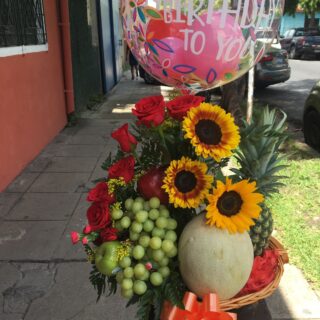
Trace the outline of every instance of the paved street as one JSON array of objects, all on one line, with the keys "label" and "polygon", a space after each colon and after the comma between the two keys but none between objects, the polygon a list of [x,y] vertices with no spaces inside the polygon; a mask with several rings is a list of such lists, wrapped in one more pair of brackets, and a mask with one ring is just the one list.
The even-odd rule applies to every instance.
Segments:
[{"label": "paved street", "polygon": [[[89,281],[90,266],[80,245],[72,246],[70,239],[70,231],[79,230],[85,225],[87,207],[86,192],[94,185],[92,181],[106,174],[100,167],[109,152],[115,149],[116,143],[109,136],[113,130],[131,119],[130,108],[140,98],[147,95],[168,94],[169,87],[147,86],[141,81],[132,81],[125,77],[113,91],[105,103],[93,111],[85,111],[77,126],[64,129],[0,196],[0,320],[134,320],[135,308],[125,309],[125,301],[118,296],[104,298],[96,305],[96,294]],[[320,320],[320,303],[318,298],[308,285],[300,270],[291,265],[287,265],[280,287],[273,296],[260,304],[253,319],[245,315],[245,311],[239,316],[239,320]],[[290,86],[290,83],[267,91],[278,92],[279,98],[283,95],[281,87]]]},{"label": "paved street", "polygon": [[320,61],[298,60],[289,60],[291,68],[291,77],[287,82],[270,86],[265,89],[260,91],[256,91],[255,96],[257,98],[262,102],[268,103],[269,105],[276,106],[283,109],[288,115],[289,120],[298,128],[301,127],[303,114],[303,109],[305,101],[311,89],[317,80],[320,80]]}]

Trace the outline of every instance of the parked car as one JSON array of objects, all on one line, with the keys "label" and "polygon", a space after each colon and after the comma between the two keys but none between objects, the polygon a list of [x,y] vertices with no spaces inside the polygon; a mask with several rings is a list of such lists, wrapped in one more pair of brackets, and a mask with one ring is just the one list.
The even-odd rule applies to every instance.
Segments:
[{"label": "parked car", "polygon": [[273,39],[274,33],[273,31],[271,32],[257,32],[257,41],[272,43],[270,48],[268,51],[258,63],[255,67],[255,87],[260,88],[264,88],[270,85],[279,83],[287,81],[291,75],[291,69],[289,65],[287,52],[281,48],[281,45],[277,37]]},{"label": "parked car", "polygon": [[295,28],[286,31],[284,35],[280,41],[282,49],[284,49],[288,52],[291,59],[298,59],[302,57],[311,56],[316,57],[320,57],[320,30],[318,29],[311,30],[305,31],[304,28]]},{"label": "parked car", "polygon": [[306,143],[312,147],[320,152],[320,81],[318,81],[311,91],[306,101],[304,109],[303,124],[303,130]]},{"label": "parked car", "polygon": [[288,62],[288,55],[285,50],[271,49],[260,61],[255,68],[255,87],[260,88],[264,88],[270,85],[281,83],[286,81],[290,78],[291,74],[291,69]]}]

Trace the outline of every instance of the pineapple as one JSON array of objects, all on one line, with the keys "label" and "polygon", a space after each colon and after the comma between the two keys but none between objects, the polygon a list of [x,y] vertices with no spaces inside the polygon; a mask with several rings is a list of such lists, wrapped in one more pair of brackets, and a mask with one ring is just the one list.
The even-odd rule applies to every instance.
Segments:
[{"label": "pineapple", "polygon": [[267,206],[263,205],[262,207],[262,211],[259,217],[256,221],[255,225],[251,227],[249,234],[251,238],[251,240],[253,244],[255,256],[259,256],[263,254],[264,250],[268,245],[269,238],[273,231],[273,219],[271,211]]},{"label": "pineapple", "polygon": [[[286,119],[286,114],[278,111],[269,109],[269,106],[262,109],[260,108],[255,112],[251,124],[245,123],[241,131],[241,142],[236,155],[240,168],[232,170],[243,179],[248,179],[257,181],[257,190],[267,198],[273,193],[278,192],[278,188],[283,185],[279,181],[282,177],[276,174],[286,166],[279,164],[283,157],[279,157],[279,147],[285,141],[287,137],[285,133],[286,127],[285,123]],[[270,210],[265,203],[262,206],[262,211],[260,217],[256,221],[255,225],[251,227],[250,234],[254,247],[256,256],[262,254],[264,250],[268,245],[268,241],[273,229],[273,218]]]}]

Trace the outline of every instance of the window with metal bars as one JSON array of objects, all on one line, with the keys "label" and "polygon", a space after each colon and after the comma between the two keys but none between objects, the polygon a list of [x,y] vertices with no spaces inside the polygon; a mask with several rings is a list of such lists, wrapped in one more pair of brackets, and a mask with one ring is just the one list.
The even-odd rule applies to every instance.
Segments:
[{"label": "window with metal bars", "polygon": [[47,43],[47,37],[45,25],[45,20],[43,6],[43,0],[0,0],[0,47],[9,47],[33,45],[42,45]]}]

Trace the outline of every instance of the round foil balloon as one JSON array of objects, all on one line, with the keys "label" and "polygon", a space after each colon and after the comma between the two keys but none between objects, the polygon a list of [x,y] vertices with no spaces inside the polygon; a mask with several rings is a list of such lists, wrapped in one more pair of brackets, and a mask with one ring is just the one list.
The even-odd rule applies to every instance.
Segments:
[{"label": "round foil balloon", "polygon": [[223,85],[243,75],[261,59],[268,47],[273,41],[278,30],[285,0],[122,0],[121,8],[125,37],[130,49],[144,69],[161,82],[188,92],[194,93]]}]

